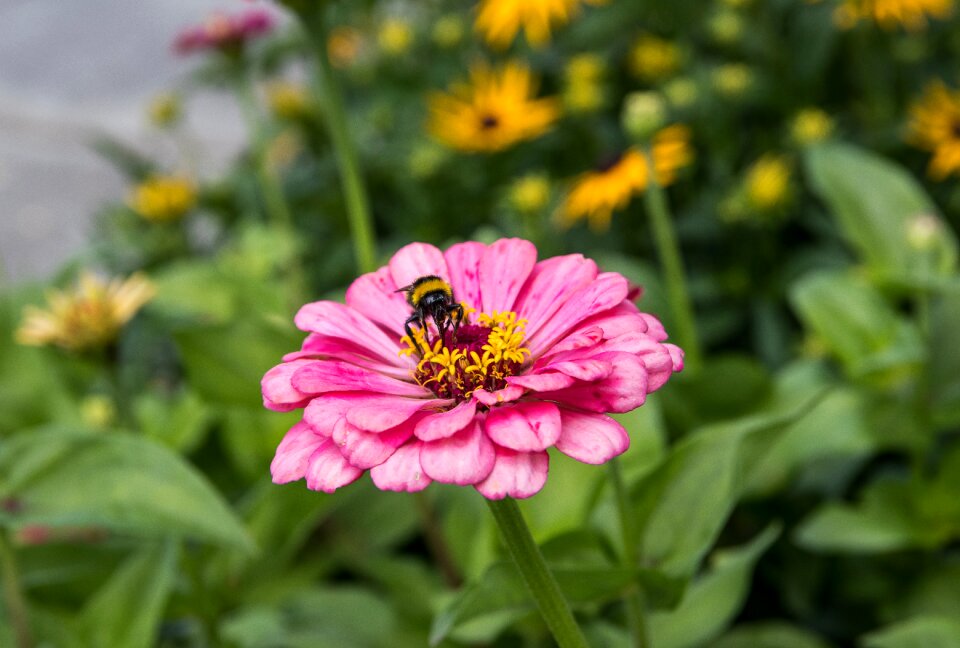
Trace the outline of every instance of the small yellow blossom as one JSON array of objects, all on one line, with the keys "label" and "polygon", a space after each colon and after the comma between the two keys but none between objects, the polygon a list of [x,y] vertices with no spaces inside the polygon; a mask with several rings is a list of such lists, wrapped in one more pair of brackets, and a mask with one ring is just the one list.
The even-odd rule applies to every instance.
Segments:
[{"label": "small yellow blossom", "polygon": [[83,351],[102,347],[114,341],[122,328],[156,293],[151,282],[141,274],[135,274],[124,281],[115,279],[108,282],[91,273],[83,273],[73,291],[52,291],[47,295],[48,309],[44,310],[34,306],[25,306],[22,323],[14,335],[20,344],[36,346],[54,345],[73,351]]},{"label": "small yellow blossom", "polygon": [[662,96],[658,92],[648,91],[644,92],[632,92],[625,97],[621,115],[621,122],[625,131],[634,142],[643,142],[664,126],[667,118],[667,106]]},{"label": "small yellow blossom", "polygon": [[107,396],[100,394],[96,394],[85,397],[80,406],[80,412],[82,421],[89,427],[97,429],[104,429],[109,427],[116,419],[116,407],[112,399]]},{"label": "small yellow blossom", "polygon": [[272,113],[282,119],[293,120],[302,118],[310,112],[311,101],[309,91],[303,84],[286,81],[275,81],[267,86],[266,91],[267,102]]},{"label": "small yellow blossom", "polygon": [[388,18],[380,27],[377,34],[377,41],[379,46],[384,53],[393,56],[401,55],[407,52],[412,44],[414,36],[413,31],[409,22],[399,18]]},{"label": "small yellow blossom", "polygon": [[129,206],[146,220],[153,222],[171,222],[181,218],[194,207],[197,197],[196,187],[193,182],[185,178],[177,176],[156,175],[149,178],[134,188],[128,200]]},{"label": "small yellow blossom", "polygon": [[783,155],[766,154],[756,161],[747,172],[745,183],[745,193],[751,208],[762,211],[771,211],[783,206],[789,197],[791,172],[789,160]]},{"label": "small yellow blossom", "polygon": [[913,32],[927,27],[929,18],[946,19],[954,12],[954,0],[844,0],[834,12],[835,23],[842,28],[851,28],[862,20],[871,20],[883,28],[888,29],[901,26]]},{"label": "small yellow blossom", "polygon": [[518,62],[510,62],[500,68],[492,69],[485,65],[471,67],[470,83],[457,83],[452,85],[449,93],[434,93],[429,99],[429,116],[428,128],[432,136],[447,146],[466,152],[493,152],[508,148],[521,141],[536,138],[549,130],[560,115],[558,101],[554,98],[535,98],[538,83],[528,68]]},{"label": "small yellow blossom", "polygon": [[734,98],[742,96],[753,84],[753,72],[748,65],[740,63],[729,63],[720,66],[712,72],[712,80],[714,87],[718,93],[725,97]]},{"label": "small yellow blossom", "polygon": [[511,205],[518,211],[525,214],[531,214],[539,212],[545,208],[550,198],[550,184],[548,176],[543,173],[530,173],[516,180],[509,189],[508,198]]},{"label": "small yellow blossom", "polygon": [[148,109],[148,116],[151,123],[158,128],[167,128],[176,124],[180,119],[182,115],[182,109],[180,97],[173,93],[163,93],[154,97],[150,102]]},{"label": "small yellow blossom", "polygon": [[449,14],[439,18],[432,28],[432,38],[434,43],[440,47],[448,49],[454,47],[462,41],[466,30],[464,22],[460,16],[453,14]]},{"label": "small yellow blossom", "polygon": [[681,76],[670,80],[663,85],[663,92],[669,103],[674,107],[678,109],[685,109],[691,107],[698,101],[700,94],[700,90],[696,80],[687,76]]},{"label": "small yellow blossom", "polygon": [[593,53],[586,53],[573,56],[565,67],[563,99],[565,107],[571,112],[578,113],[591,112],[603,106],[604,100],[603,80],[605,69],[603,58]]},{"label": "small yellow blossom", "polygon": [[[649,169],[647,161],[641,150],[632,147],[615,160],[583,174],[576,179],[557,215],[559,226],[566,228],[585,218],[593,230],[602,231],[608,228],[613,212],[623,209],[635,195],[645,191],[649,182]],[[652,137],[651,153],[658,183],[662,186],[668,186],[675,181],[678,171],[692,162],[693,152],[690,143],[690,129],[683,125],[672,125],[658,132]]]},{"label": "small yellow blossom", "polygon": [[790,124],[790,135],[792,140],[802,146],[818,143],[828,138],[832,133],[834,126],[834,122],[828,114],[819,108],[806,108],[797,113]]},{"label": "small yellow blossom", "polygon": [[649,34],[644,34],[637,38],[630,50],[628,57],[628,67],[635,76],[647,82],[653,82],[665,79],[679,70],[681,63],[681,52],[679,46],[674,42]]},{"label": "small yellow blossom", "polygon": [[340,26],[332,29],[328,37],[327,44],[328,55],[332,66],[338,68],[346,68],[350,66],[357,60],[363,45],[363,37],[359,30],[348,26]]},{"label": "small yellow blossom", "polygon": [[942,180],[953,174],[960,174],[960,91],[948,88],[942,81],[936,81],[927,85],[921,97],[911,105],[907,139],[913,146],[931,152],[933,156],[928,167],[928,174],[936,180]]}]

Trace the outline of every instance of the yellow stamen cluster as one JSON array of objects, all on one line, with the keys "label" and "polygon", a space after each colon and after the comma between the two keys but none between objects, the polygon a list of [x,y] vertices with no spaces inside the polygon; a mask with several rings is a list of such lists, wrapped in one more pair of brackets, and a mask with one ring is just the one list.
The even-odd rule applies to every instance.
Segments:
[{"label": "yellow stamen cluster", "polygon": [[[414,375],[417,382],[435,392],[438,396],[466,399],[477,389],[482,388],[492,391],[503,387],[508,376],[513,375],[530,353],[529,348],[523,346],[526,320],[518,319],[516,313],[508,311],[490,313],[480,313],[474,324],[463,323],[460,330],[467,333],[467,327],[485,332],[486,339],[460,345],[455,340],[452,347],[444,345],[444,340],[437,337],[431,347],[428,343],[425,331],[421,329],[414,330],[414,340],[405,335],[401,341],[409,347],[400,351],[401,355],[419,354],[420,358]],[[472,331],[470,337],[476,337],[476,331]],[[473,309],[465,308],[468,312],[465,319]]]}]

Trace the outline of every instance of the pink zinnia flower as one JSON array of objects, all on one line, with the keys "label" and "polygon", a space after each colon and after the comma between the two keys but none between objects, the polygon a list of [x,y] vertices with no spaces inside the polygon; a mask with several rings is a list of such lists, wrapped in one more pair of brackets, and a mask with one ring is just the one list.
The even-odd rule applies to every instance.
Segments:
[{"label": "pink zinnia flower", "polygon": [[[367,469],[380,490],[419,491],[434,481],[473,486],[488,499],[525,498],[537,493],[546,482],[551,447],[582,462],[600,465],[629,448],[628,434],[608,413],[631,411],[682,368],[683,351],[664,341],[667,336],[660,322],[630,302],[631,287],[621,274],[598,271],[596,263],[577,254],[537,261],[537,250],[528,240],[502,239],[489,246],[474,241],[455,245],[444,252],[428,244],[412,243],[397,252],[387,266],[358,278],[346,293],[346,305],[325,300],[304,305],[294,319],[299,328],[309,333],[300,351],[286,355],[261,381],[265,406],[278,412],[304,408],[303,419],[291,428],[279,446],[270,469],[276,484],[305,478],[309,489],[331,492],[358,479]],[[441,335],[432,322],[412,340],[404,336],[404,324],[412,311],[400,289],[429,274],[446,280],[467,313],[454,338],[452,325]]]},{"label": "pink zinnia flower", "polygon": [[177,53],[184,54],[206,49],[216,49],[227,52],[239,51],[246,41],[270,31],[274,25],[274,18],[268,11],[254,8],[235,15],[230,15],[219,12],[211,15],[203,24],[186,28],[179,33],[174,42],[174,49]]}]

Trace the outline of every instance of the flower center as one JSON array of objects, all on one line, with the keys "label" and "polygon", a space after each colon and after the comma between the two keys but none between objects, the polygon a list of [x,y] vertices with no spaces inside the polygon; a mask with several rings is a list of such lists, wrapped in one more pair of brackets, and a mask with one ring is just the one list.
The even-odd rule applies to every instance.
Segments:
[{"label": "flower center", "polygon": [[482,130],[490,130],[496,128],[499,124],[499,120],[496,116],[492,115],[485,115],[481,120],[481,126]]},{"label": "flower center", "polygon": [[488,391],[495,391],[506,386],[506,378],[515,374],[523,364],[525,355],[529,356],[530,350],[523,346],[525,320],[517,319],[516,313],[509,311],[478,314],[474,321],[469,321],[474,309],[464,305],[465,317],[455,334],[451,326],[441,336],[432,328],[414,330],[414,341],[405,335],[401,340],[409,347],[400,351],[401,355],[416,354],[420,359],[413,374],[415,380],[441,398],[453,398],[459,401],[468,399],[475,390],[482,388]]}]

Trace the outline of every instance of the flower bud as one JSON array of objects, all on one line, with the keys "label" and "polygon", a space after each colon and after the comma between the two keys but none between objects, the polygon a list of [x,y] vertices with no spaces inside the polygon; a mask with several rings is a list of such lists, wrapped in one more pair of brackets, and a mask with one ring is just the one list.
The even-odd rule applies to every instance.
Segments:
[{"label": "flower bud", "polygon": [[652,134],[664,126],[667,118],[667,110],[666,103],[661,95],[655,92],[633,92],[626,96],[623,106],[621,118],[622,126],[632,140],[639,142],[643,142],[649,139]]}]

